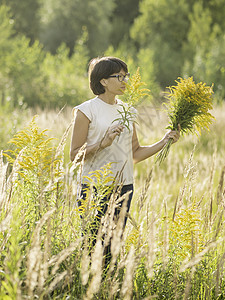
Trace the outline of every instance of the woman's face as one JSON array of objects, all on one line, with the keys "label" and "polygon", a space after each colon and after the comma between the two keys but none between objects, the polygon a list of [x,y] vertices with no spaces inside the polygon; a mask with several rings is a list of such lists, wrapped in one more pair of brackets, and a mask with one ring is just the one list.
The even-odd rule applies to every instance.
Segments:
[{"label": "woman's face", "polygon": [[126,83],[129,77],[128,76],[123,69],[118,73],[113,73],[109,78],[105,79],[104,80],[104,84],[103,84],[105,88],[105,92],[107,92],[114,95],[122,95],[124,92],[126,87],[125,83]]}]

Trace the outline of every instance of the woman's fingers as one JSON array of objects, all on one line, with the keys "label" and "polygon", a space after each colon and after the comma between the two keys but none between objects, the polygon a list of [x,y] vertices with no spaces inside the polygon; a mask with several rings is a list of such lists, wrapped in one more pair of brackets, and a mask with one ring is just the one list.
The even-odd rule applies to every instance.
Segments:
[{"label": "woman's fingers", "polygon": [[122,125],[116,125],[109,127],[103,140],[102,143],[103,148],[104,148],[111,145],[115,138],[120,135],[124,128],[124,126]]},{"label": "woman's fingers", "polygon": [[169,137],[173,139],[173,142],[177,142],[180,136],[180,131],[172,131],[169,133]]},{"label": "woman's fingers", "polygon": [[173,136],[172,137],[174,141],[174,142],[178,141],[179,137],[180,139],[180,135],[181,127],[179,123],[178,125],[178,129],[175,131],[171,131],[171,132]]},{"label": "woman's fingers", "polygon": [[177,142],[180,137],[180,132],[181,128],[179,123],[178,125],[178,130],[173,130],[169,131],[166,135],[167,140],[172,139],[174,144],[176,142]]},{"label": "woman's fingers", "polygon": [[117,135],[121,135],[119,134],[123,131],[124,127],[123,125],[115,125],[111,127],[110,133]]}]

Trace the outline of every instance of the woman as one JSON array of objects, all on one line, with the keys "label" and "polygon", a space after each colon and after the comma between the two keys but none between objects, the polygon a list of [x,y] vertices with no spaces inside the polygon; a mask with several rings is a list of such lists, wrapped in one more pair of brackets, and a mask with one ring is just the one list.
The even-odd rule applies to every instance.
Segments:
[{"label": "woman", "polygon": [[[85,177],[92,171],[98,170],[108,163],[112,163],[112,168],[113,176],[117,178],[119,173],[119,183],[123,184],[121,195],[130,191],[129,198],[127,204],[127,212],[129,211],[133,190],[133,163],[137,163],[150,157],[160,151],[171,137],[175,143],[179,138],[179,131],[170,131],[158,142],[152,145],[146,146],[140,146],[138,139],[134,122],[130,122],[130,129],[124,126],[117,120],[120,116],[119,112],[125,104],[116,97],[122,95],[125,89],[127,80],[129,79],[128,69],[126,63],[119,59],[114,57],[94,58],[90,63],[89,68],[89,73],[90,87],[96,97],[83,103],[75,108],[76,113],[74,127],[72,136],[70,156],[72,161],[82,146],[87,142],[83,172],[83,183],[81,195],[85,197],[85,191],[87,187],[87,183]],[[100,216],[105,213],[107,206],[105,206]],[[116,214],[120,213],[116,210]],[[124,227],[126,222],[125,217]]]}]

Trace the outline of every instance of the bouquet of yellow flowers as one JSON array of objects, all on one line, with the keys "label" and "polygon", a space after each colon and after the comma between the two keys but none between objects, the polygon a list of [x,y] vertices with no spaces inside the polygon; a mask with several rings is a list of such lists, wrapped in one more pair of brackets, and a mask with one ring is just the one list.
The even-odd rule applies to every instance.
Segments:
[{"label": "bouquet of yellow flowers", "polygon": [[[212,99],[213,91],[212,86],[206,86],[206,84],[201,82],[196,84],[193,80],[193,76],[186,79],[183,79],[179,77],[177,81],[174,81],[178,84],[175,86],[169,87],[169,90],[167,98],[169,101],[165,105],[167,109],[169,121],[169,125],[166,129],[178,130],[178,124],[180,124],[181,129],[181,133],[198,132],[201,134],[201,130],[205,129],[209,130],[209,126],[214,118],[209,112],[212,108]],[[157,156],[157,160],[160,163],[166,158],[169,152],[170,147],[173,141],[171,138],[168,142],[164,147]]]}]

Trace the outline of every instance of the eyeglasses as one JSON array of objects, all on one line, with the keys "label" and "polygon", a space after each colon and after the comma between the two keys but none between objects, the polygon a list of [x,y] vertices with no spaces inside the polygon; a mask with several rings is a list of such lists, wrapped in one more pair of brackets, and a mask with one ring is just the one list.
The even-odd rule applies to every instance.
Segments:
[{"label": "eyeglasses", "polygon": [[126,81],[130,78],[130,73],[126,73],[125,75],[117,74],[119,75],[112,75],[108,77],[111,78],[116,77],[118,80],[119,81],[121,82]]}]

